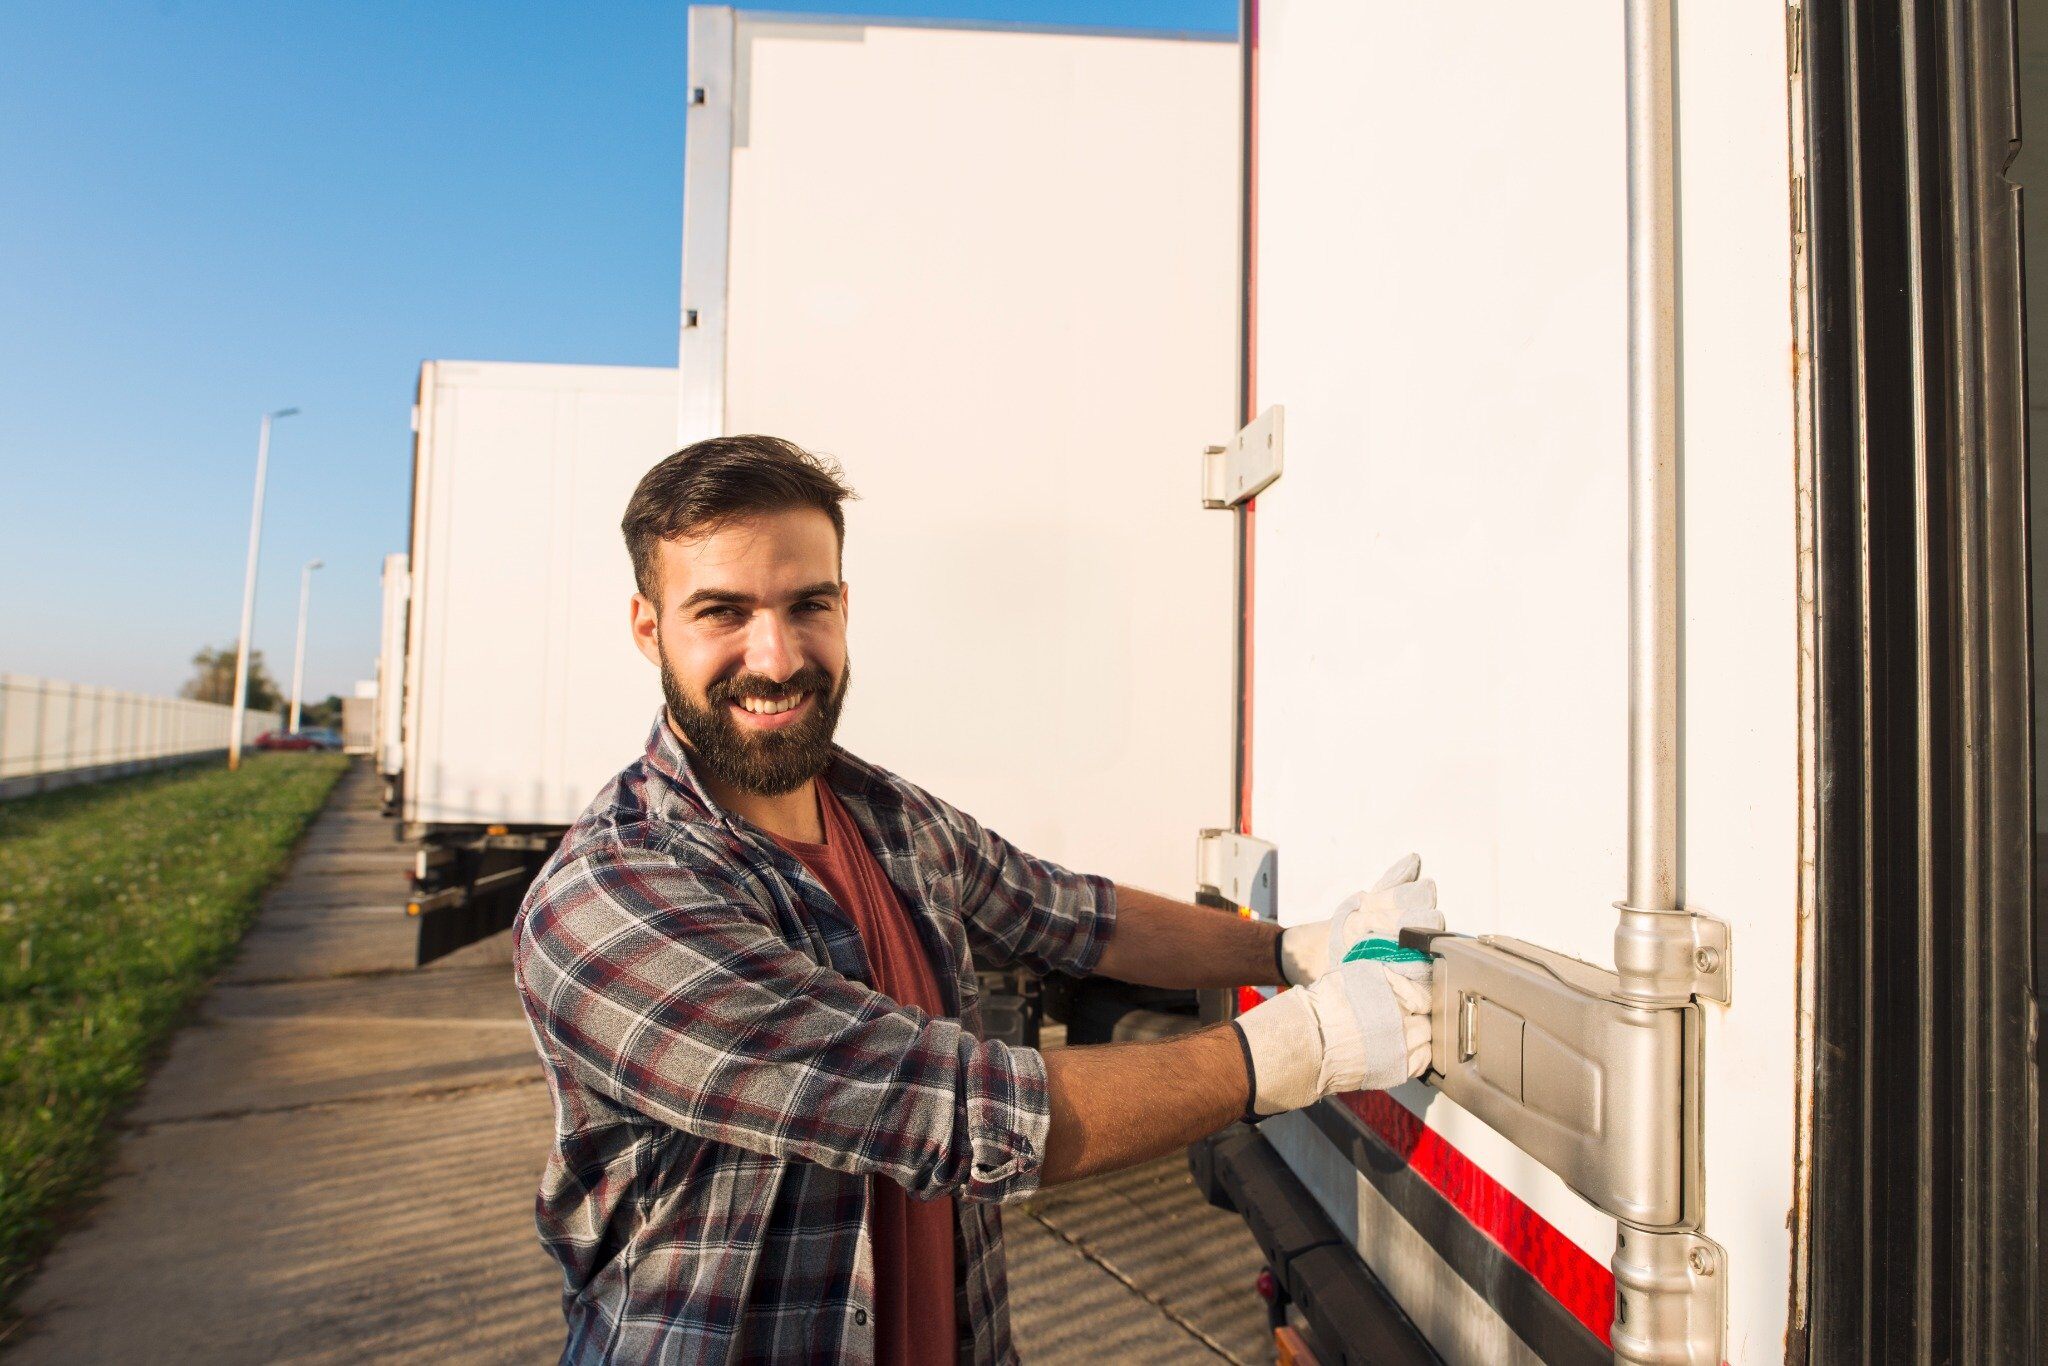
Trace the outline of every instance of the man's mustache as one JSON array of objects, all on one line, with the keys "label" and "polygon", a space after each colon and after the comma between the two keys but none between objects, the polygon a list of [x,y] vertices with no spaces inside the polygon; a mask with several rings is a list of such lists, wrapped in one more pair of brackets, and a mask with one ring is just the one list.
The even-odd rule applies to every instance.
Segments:
[{"label": "man's mustache", "polygon": [[809,692],[829,694],[832,684],[830,677],[817,666],[807,666],[788,679],[778,683],[758,675],[737,675],[707,688],[706,699],[714,703],[739,701],[750,698],[768,701],[781,701]]}]

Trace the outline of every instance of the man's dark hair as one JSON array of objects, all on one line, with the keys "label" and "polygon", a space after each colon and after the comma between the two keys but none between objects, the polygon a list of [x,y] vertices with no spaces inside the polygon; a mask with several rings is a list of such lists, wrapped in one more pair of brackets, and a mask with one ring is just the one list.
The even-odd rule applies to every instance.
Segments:
[{"label": "man's dark hair", "polygon": [[661,540],[711,534],[730,522],[750,516],[809,507],[828,515],[842,550],[845,532],[841,502],[857,496],[845,483],[838,465],[789,441],[772,436],[753,434],[704,439],[662,459],[639,480],[621,523],[639,591],[658,604],[657,554]]}]

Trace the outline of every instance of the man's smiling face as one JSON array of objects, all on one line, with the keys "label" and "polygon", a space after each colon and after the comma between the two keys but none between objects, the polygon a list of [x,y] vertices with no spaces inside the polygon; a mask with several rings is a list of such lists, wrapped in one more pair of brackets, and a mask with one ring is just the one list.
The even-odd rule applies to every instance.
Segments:
[{"label": "man's smiling face", "polygon": [[802,508],[738,517],[700,536],[664,540],[657,555],[659,603],[635,594],[631,630],[642,653],[660,667],[669,714],[708,779],[752,795],[773,796],[792,791],[824,770],[850,675],[846,649],[846,586],[839,580],[839,544],[831,519],[816,509]]}]

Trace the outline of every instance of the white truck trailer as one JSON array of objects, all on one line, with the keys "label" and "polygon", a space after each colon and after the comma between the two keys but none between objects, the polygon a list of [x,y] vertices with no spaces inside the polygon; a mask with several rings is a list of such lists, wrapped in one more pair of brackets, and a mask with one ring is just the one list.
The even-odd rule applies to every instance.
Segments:
[{"label": "white truck trailer", "polygon": [[1191,1152],[1197,1179],[1248,1218],[1274,1269],[1276,1321],[1325,1362],[2037,1362],[2044,1359],[2038,1032],[2041,925],[2032,887],[2023,365],[2012,9],[1953,0],[1855,5],[1553,6],[1255,0],[1244,11],[1244,438],[1212,459],[1211,497],[1234,508],[1238,588],[1212,609],[1239,619],[1236,828],[1204,846],[1209,896],[1290,923],[1318,917],[1402,850],[1420,850],[1454,934],[1423,941],[1436,957],[1434,1068],[1423,1081],[1230,1131]]},{"label": "white truck trailer", "polygon": [[604,781],[637,754],[659,699],[658,682],[631,645],[623,623],[633,580],[617,523],[639,474],[673,449],[676,378],[672,369],[438,361],[422,366],[416,401],[412,523],[406,598],[400,834],[421,844],[410,913],[420,918],[419,958],[422,963],[506,926],[533,872]]},{"label": "white truck trailer", "polygon": [[[1230,527],[1186,499],[1187,453],[1234,430],[1237,110],[1234,44],[1164,35],[823,20],[700,7],[691,11],[680,372],[436,363],[422,373],[418,413],[401,787],[405,832],[424,841],[417,896],[422,961],[505,925],[533,869],[603,782],[637,752],[660,702],[656,679],[624,629],[631,579],[617,524],[634,481],[669,450],[713,434],[770,431],[835,456],[861,497],[847,507],[853,685],[841,741],[956,803],[1037,854],[1143,886],[1185,891],[1190,831],[1228,821],[1230,784],[1228,728],[1232,625],[1208,606],[1231,589]],[[1135,1001],[1192,1010],[1193,1004],[1110,992],[1082,1002],[1103,1027]],[[1032,1028],[1031,990],[1013,987],[1013,1033]]]}]

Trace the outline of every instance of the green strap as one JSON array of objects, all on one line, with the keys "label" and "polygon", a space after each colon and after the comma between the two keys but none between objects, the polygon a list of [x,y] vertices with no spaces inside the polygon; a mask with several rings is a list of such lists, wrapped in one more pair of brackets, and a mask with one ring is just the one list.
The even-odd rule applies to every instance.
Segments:
[{"label": "green strap", "polygon": [[1344,956],[1343,962],[1366,961],[1399,964],[1430,963],[1431,955],[1423,951],[1405,947],[1392,940],[1381,938],[1367,938],[1354,945]]}]

